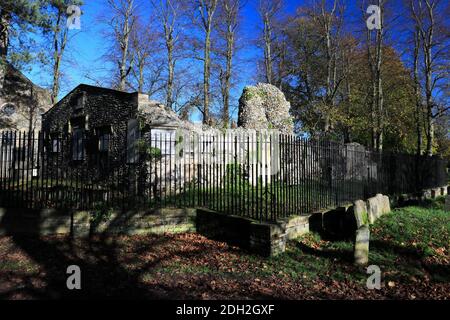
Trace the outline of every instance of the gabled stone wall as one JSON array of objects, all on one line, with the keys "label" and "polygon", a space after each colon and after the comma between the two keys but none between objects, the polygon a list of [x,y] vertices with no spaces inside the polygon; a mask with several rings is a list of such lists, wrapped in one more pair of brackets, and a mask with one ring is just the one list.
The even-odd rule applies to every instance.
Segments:
[{"label": "gabled stone wall", "polygon": [[41,114],[46,111],[51,107],[51,103],[50,92],[34,84],[19,71],[8,63],[0,61],[0,130],[12,130],[29,131],[30,127],[33,130],[39,130],[41,125]]},{"label": "gabled stone wall", "polygon": [[[127,125],[129,120],[137,118],[137,110],[138,106],[135,95],[114,90],[84,85],[80,85],[63,98],[51,109],[43,115],[43,122],[42,129],[48,138],[46,141],[48,149],[54,136],[62,140],[61,151],[57,153],[49,153],[49,159],[55,166],[48,166],[47,170],[64,172],[69,165],[76,168],[73,172],[88,177],[95,178],[97,174],[101,174],[100,170],[99,161],[104,161],[110,169],[121,166],[126,163],[127,139]],[[75,162],[71,156],[72,148],[72,133],[75,125],[84,130],[83,144],[84,160]],[[98,150],[98,138],[96,130],[109,127],[111,138],[106,159],[100,158]]]}]

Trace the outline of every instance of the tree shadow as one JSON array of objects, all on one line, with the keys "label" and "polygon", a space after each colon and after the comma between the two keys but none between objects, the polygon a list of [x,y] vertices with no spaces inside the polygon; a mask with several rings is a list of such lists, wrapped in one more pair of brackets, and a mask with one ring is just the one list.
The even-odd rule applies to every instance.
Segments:
[{"label": "tree shadow", "polygon": [[430,264],[425,261],[426,255],[418,249],[409,247],[401,246],[395,244],[384,240],[371,240],[370,245],[371,251],[374,250],[378,252],[389,252],[394,254],[401,259],[399,261],[405,261],[403,265],[398,263],[398,261],[393,261],[392,266],[398,269],[405,269],[406,271],[414,267],[422,269],[430,275],[435,280],[439,282],[450,282],[450,266],[446,264],[435,264],[437,263]]},{"label": "tree shadow", "polygon": [[353,261],[353,251],[338,249],[316,249],[299,242],[295,243],[296,248],[307,254],[312,255],[316,257],[323,258],[333,261],[339,261],[351,264]]},{"label": "tree shadow", "polygon": [[[79,299],[104,298],[113,299],[117,298],[136,299],[166,299],[168,294],[145,285],[142,280],[143,274],[156,268],[183,251],[175,251],[168,255],[163,255],[135,268],[126,266],[129,261],[124,261],[119,243],[117,239],[121,235],[102,235],[79,239],[68,236],[55,236],[43,237],[39,236],[39,215],[42,211],[34,211],[26,213],[22,210],[21,214],[36,215],[28,219],[29,224],[25,228],[17,230],[17,210],[10,209],[5,211],[1,221],[5,235],[10,237],[14,244],[34,262],[39,265],[39,271],[36,276],[21,275],[12,273],[10,277],[20,278],[20,285],[6,290],[0,293],[0,299],[8,299],[15,296],[23,296],[41,299]],[[69,265],[78,265],[81,270],[81,290],[68,290],[66,283],[69,276],[66,272]],[[146,241],[145,245],[132,252],[130,260],[149,250],[148,248],[162,246],[173,239],[169,236],[161,236],[153,237]],[[173,287],[170,293],[170,298],[185,297],[185,293]],[[202,254],[202,248],[198,247],[190,254]],[[53,232],[57,233],[57,224],[55,224]],[[115,220],[110,225],[116,225]],[[37,281],[41,285],[34,285]],[[109,233],[106,229],[104,234]]]}]

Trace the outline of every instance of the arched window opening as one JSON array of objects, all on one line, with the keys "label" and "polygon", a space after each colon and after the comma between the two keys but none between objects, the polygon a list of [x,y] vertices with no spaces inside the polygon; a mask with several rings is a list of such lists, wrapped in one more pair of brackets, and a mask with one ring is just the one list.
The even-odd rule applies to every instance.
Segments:
[{"label": "arched window opening", "polygon": [[6,103],[0,108],[0,112],[5,115],[8,116],[12,116],[15,112],[16,114],[17,108],[14,104],[10,103]]}]

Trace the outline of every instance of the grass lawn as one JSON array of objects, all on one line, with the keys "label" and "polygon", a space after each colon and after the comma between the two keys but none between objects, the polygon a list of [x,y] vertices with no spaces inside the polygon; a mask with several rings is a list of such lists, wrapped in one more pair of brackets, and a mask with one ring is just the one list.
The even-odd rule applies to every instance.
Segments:
[{"label": "grass lawn", "polygon": [[[399,209],[383,217],[371,228],[370,263],[378,265],[382,272],[382,289],[369,291],[366,287],[367,275],[364,268],[352,266],[352,242],[332,242],[321,239],[317,234],[310,234],[289,243],[287,252],[275,258],[265,259],[246,253],[240,249],[193,234],[135,236],[72,241],[65,237],[30,238],[22,237],[0,237],[0,298],[5,299],[116,297],[134,298],[211,299],[253,299],[257,298],[294,299],[450,299],[450,213],[442,210],[442,199],[425,207],[410,207]],[[66,290],[66,267],[72,264],[80,265],[82,272],[82,290],[74,292]]]}]

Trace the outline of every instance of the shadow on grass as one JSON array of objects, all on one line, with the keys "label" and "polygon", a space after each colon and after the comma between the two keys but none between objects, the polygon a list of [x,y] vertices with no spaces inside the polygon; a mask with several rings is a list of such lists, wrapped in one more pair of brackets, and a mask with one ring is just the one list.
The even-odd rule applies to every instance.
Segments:
[{"label": "shadow on grass", "polygon": [[[401,246],[389,241],[375,239],[370,241],[370,257],[369,264],[373,264],[378,265],[386,271],[401,275],[404,279],[409,281],[410,277],[418,276],[427,277],[431,277],[435,282],[450,283],[450,266],[444,263],[440,264],[426,261],[427,255],[418,248]],[[354,258],[353,255],[353,244],[348,244],[352,249],[339,248],[336,243],[331,243],[329,246],[319,249],[314,248],[301,242],[294,242],[295,248],[304,254],[323,259],[325,264],[339,263],[350,268],[358,268],[353,265]],[[295,254],[291,254],[291,258],[296,259],[303,259]]]},{"label": "shadow on grass", "polygon": [[370,242],[370,248],[371,252],[375,253],[379,256],[388,257],[390,253],[396,259],[385,259],[382,261],[374,261],[374,263],[380,263],[382,262],[395,270],[399,270],[414,275],[414,271],[418,272],[422,274],[428,273],[435,281],[442,282],[450,282],[450,266],[446,264],[426,263],[426,256],[420,249],[397,245],[391,242],[380,240],[374,240]]},{"label": "shadow on grass", "polygon": [[304,253],[321,258],[324,258],[333,261],[339,261],[351,264],[353,261],[353,252],[349,250],[337,249],[316,249],[299,242],[295,243],[296,248],[300,250]]}]

